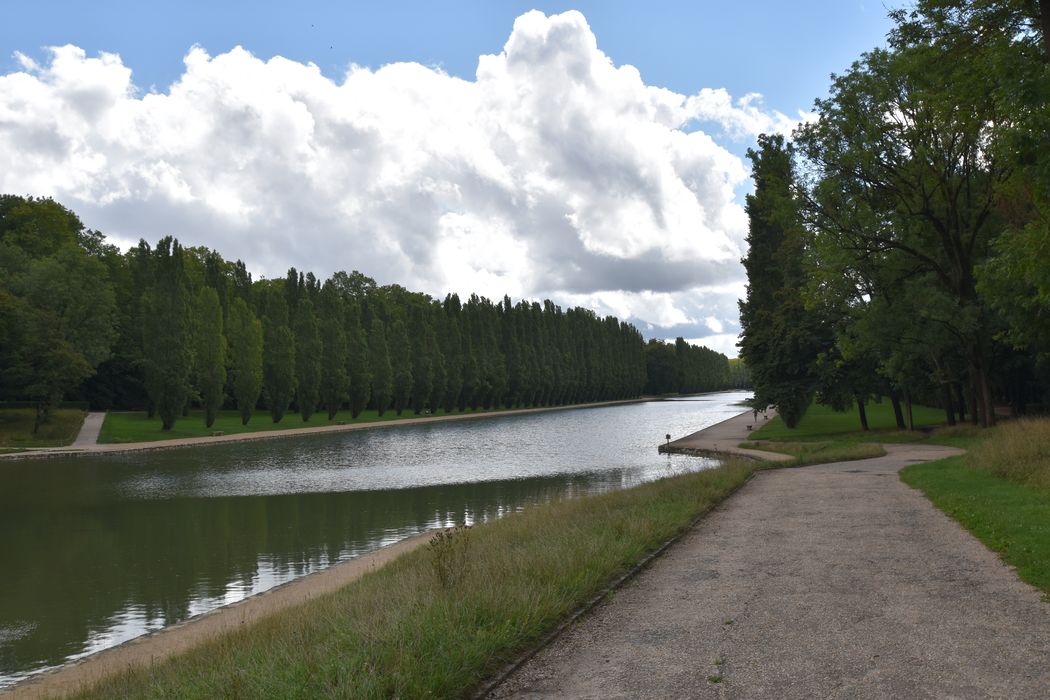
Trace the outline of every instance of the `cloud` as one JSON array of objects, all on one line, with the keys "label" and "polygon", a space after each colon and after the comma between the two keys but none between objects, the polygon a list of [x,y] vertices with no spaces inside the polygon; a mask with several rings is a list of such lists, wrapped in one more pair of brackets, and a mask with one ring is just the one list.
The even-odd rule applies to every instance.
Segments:
[{"label": "cloud", "polygon": [[198,46],[186,54],[184,74],[164,92],[141,93],[117,54],[89,57],[76,46],[55,47],[44,65],[18,54],[21,70],[0,77],[0,191],[54,197],[80,213],[85,222],[124,242],[173,234],[189,245],[207,245],[267,276],[279,276],[291,265],[325,276],[339,269],[359,269],[385,283],[396,282],[440,296],[449,291],[554,299],[562,304],[587,303],[637,322],[648,334],[695,328],[694,338],[736,325],[736,304],[697,298],[718,285],[740,286],[746,219],[733,191],[748,179],[745,164],[695,125],[708,121],[735,138],[786,128],[790,118],[764,112],[756,95],[733,100],[724,90],[704,90],[690,97],[645,84],[633,66],[616,66],[601,50],[583,15],[573,11],[548,17],[534,10],[518,18],[501,54],[480,57],[475,80],[463,80],[415,63],[395,63],[374,69],[351,65],[339,81],[328,79],[317,67],[276,57],[263,61],[240,47],[214,57]]}]

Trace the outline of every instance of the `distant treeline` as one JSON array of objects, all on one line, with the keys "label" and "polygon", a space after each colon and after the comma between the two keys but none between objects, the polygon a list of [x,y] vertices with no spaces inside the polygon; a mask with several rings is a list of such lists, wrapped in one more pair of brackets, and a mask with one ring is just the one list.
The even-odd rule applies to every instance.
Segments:
[{"label": "distant treeline", "polygon": [[253,280],[242,261],[231,262],[207,248],[185,248],[169,236],[152,247],[143,241],[123,255],[98,232],[85,229],[76,215],[52,200],[3,195],[0,206],[0,400],[33,400],[43,420],[49,407],[66,397],[85,399],[95,408],[148,409],[169,429],[191,404],[203,408],[208,426],[222,407],[238,408],[245,423],[260,406],[277,422],[291,409],[307,420],[318,410],[331,416],[347,407],[355,417],[364,409],[422,412],[565,404],[636,397],[642,393],[695,392],[740,386],[746,381],[739,363],[732,365],[724,355],[684,343],[645,342],[636,328],[611,316],[601,318],[583,307],[563,310],[551,302],[493,301],[472,294],[465,302],[453,293],[441,301],[396,285],[380,286],[360,272],[338,272],[325,282],[291,268],[285,278]]}]

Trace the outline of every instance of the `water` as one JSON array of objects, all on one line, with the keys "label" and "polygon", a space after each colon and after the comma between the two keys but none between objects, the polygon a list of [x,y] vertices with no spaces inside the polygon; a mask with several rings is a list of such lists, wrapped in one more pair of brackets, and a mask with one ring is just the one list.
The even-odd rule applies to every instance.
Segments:
[{"label": "water", "polygon": [[121,455],[4,462],[0,472],[0,688],[36,672],[126,641],[431,528],[486,521],[554,498],[602,492],[713,464],[698,458],[656,453],[667,432],[677,438],[739,413],[745,392],[727,392],[690,399],[429,424]]}]

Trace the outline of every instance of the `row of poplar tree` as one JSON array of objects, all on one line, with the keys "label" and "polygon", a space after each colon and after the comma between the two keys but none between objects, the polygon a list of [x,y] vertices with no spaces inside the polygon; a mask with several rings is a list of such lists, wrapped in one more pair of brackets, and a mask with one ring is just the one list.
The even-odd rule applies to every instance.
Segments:
[{"label": "row of poplar tree", "polygon": [[[222,407],[236,407],[245,423],[262,406],[276,423],[291,409],[307,420],[319,410],[331,417],[346,406],[356,418],[364,409],[423,412],[574,403],[637,397],[648,387],[657,392],[717,390],[741,383],[724,355],[684,343],[644,342],[635,326],[579,308],[564,310],[550,302],[495,302],[472,294],[465,302],[453,294],[439,301],[396,285],[381,286],[359,272],[338,272],[323,283],[312,274],[290,270],[285,278],[253,280],[242,262],[230,262],[207,248],[184,248],[171,237],[121,253],[98,232],[86,230],[74,214],[53,200],[0,196],[0,399],[31,399],[42,415],[62,397],[81,396],[97,408],[149,408],[168,430],[193,404],[202,407],[209,427]],[[674,376],[649,377],[671,356]]]},{"label": "row of poplar tree", "polygon": [[919,0],[911,9],[894,11],[887,46],[864,54],[832,83],[828,98],[816,102],[816,119],[796,129],[790,142],[779,136],[764,136],[750,153],[756,190],[745,205],[750,219],[747,298],[741,302],[741,355],[748,366],[759,404],[774,404],[790,427],[796,423],[814,398],[840,408],[856,402],[864,429],[866,400],[889,397],[900,429],[910,424],[910,405],[916,400],[943,407],[948,424],[964,419],[987,426],[995,423],[996,405],[1011,404],[1014,414],[1047,402],[1050,373],[1050,18],[1049,1]]}]

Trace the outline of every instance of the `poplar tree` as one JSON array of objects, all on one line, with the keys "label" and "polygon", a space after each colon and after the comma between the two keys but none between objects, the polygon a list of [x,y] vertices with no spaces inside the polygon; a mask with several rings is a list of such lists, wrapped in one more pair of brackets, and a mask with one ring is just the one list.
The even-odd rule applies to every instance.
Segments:
[{"label": "poplar tree", "polygon": [[161,419],[163,431],[171,430],[191,394],[190,376],[192,363],[191,303],[183,262],[182,247],[170,236],[161,240],[154,251],[153,282],[146,292],[143,304],[143,360],[146,389]]},{"label": "poplar tree", "polygon": [[322,351],[321,362],[321,404],[326,409],[329,421],[335,416],[343,402],[347,400],[350,381],[347,364],[349,353],[345,323],[345,305],[336,288],[331,282],[325,282],[319,297],[318,320],[321,336]]},{"label": "poplar tree", "polygon": [[412,377],[411,406],[416,415],[420,414],[427,406],[430,400],[434,381],[434,354],[436,350],[434,336],[426,317],[427,308],[422,306],[416,306],[411,309],[411,373]]},{"label": "poplar tree", "polygon": [[262,325],[243,299],[238,296],[231,305],[229,325],[227,331],[230,365],[230,379],[232,391],[243,425],[247,424],[258,401],[262,389],[263,373],[263,336]]},{"label": "poplar tree", "polygon": [[347,371],[349,382],[349,401],[352,418],[357,418],[367,405],[372,395],[372,385],[373,379],[368,340],[361,322],[360,306],[355,300],[348,305],[346,314],[347,344],[348,348],[347,359]]},{"label": "poplar tree", "polygon": [[198,293],[195,306],[196,313],[194,359],[197,381],[197,389],[200,396],[206,427],[211,427],[223,402],[226,377],[226,339],[223,332],[223,312],[217,291],[210,287],[202,287]]},{"label": "poplar tree", "polygon": [[296,396],[299,412],[304,422],[308,421],[314,412],[320,399],[321,378],[322,372],[321,361],[323,348],[316,315],[312,303],[308,297],[304,296],[298,300],[295,321],[295,338]]},{"label": "poplar tree", "polygon": [[372,398],[379,416],[383,416],[391,401],[394,389],[393,374],[384,324],[379,318],[373,318],[368,343],[372,381]]},{"label": "poplar tree", "polygon": [[393,370],[393,405],[396,415],[400,416],[403,410],[408,407],[413,385],[413,375],[412,358],[406,325],[402,320],[398,319],[391,324],[391,330],[389,336],[390,360]]},{"label": "poplar tree", "polygon": [[288,408],[296,390],[295,338],[288,324],[288,310],[280,288],[269,286],[263,289],[264,314],[262,320],[264,338],[263,369],[263,387],[264,397],[274,423],[279,422]]},{"label": "poplar tree", "polygon": [[759,150],[749,149],[747,154],[753,165],[755,192],[747,196],[745,208],[749,218],[748,253],[743,262],[748,275],[747,298],[740,302],[742,335],[739,346],[754,383],[756,404],[773,404],[788,428],[794,428],[809,406],[816,386],[816,359],[830,340],[822,337],[821,320],[805,309],[802,292],[805,281],[802,266],[804,243],[796,191],[792,149],[780,135],[761,135],[758,140]]}]

